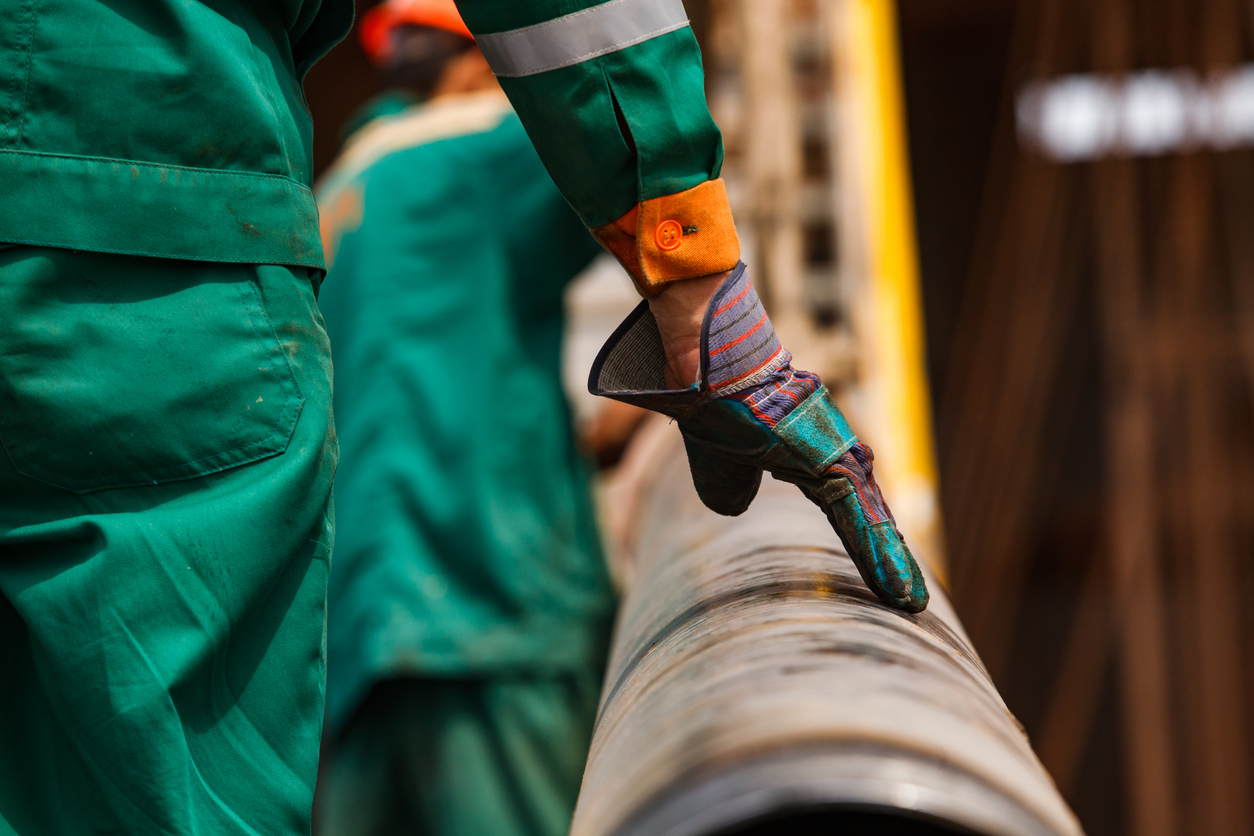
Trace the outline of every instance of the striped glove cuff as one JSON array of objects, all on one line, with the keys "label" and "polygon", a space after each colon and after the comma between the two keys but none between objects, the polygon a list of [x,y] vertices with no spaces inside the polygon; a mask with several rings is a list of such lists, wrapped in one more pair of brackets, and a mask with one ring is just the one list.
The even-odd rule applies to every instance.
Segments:
[{"label": "striped glove cuff", "polygon": [[702,404],[714,399],[731,398],[748,405],[757,419],[772,428],[821,386],[818,376],[791,368],[791,354],[782,347],[743,264],[739,263],[711,300],[702,328],[700,378],[694,386],[681,390],[667,390],[662,378],[665,356],[657,326],[645,301],[629,316],[607,342],[593,366],[588,388],[591,392],[642,406],[680,419]]}]

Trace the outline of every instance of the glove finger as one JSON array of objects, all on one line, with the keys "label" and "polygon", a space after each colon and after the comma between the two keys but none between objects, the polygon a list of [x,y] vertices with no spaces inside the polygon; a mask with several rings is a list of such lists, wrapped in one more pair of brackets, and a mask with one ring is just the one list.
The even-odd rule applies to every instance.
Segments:
[{"label": "glove finger", "polygon": [[685,444],[694,486],[703,503],[714,512],[726,516],[738,516],[748,508],[759,490],[763,472],[760,467],[728,461],[685,436]]},{"label": "glove finger", "polygon": [[867,585],[884,604],[912,613],[922,612],[928,604],[929,596],[921,571],[892,522],[871,522],[848,479],[841,477],[826,480],[815,488],[802,488],[806,495],[824,511]]}]

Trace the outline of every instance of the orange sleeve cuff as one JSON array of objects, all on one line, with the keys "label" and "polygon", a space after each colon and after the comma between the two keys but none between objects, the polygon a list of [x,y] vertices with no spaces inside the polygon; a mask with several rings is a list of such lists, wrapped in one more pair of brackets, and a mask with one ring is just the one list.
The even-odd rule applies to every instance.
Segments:
[{"label": "orange sleeve cuff", "polygon": [[723,181],[716,178],[679,193],[642,202],[614,222],[591,230],[597,241],[620,261],[644,295],[655,296],[669,282],[715,274],[733,269],[740,259],[740,248]]}]

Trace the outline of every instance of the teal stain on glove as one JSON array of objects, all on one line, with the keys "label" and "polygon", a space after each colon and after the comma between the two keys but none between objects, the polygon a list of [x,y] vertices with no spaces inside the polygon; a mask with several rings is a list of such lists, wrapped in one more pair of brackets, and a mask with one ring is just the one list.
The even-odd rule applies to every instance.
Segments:
[{"label": "teal stain on glove", "polygon": [[711,299],[702,329],[700,382],[684,390],[666,390],[663,375],[665,357],[658,328],[645,301],[628,317],[605,344],[593,367],[588,388],[596,394],[659,411],[676,419],[682,432],[695,488],[705,505],[717,513],[733,517],[746,511],[758,491],[764,471],[795,485],[824,512],[870,589],[887,605],[909,612],[923,612],[929,600],[925,582],[873,478],[871,449],[859,442],[827,390],[813,374],[791,369],[791,356],[780,345],[741,264]]}]

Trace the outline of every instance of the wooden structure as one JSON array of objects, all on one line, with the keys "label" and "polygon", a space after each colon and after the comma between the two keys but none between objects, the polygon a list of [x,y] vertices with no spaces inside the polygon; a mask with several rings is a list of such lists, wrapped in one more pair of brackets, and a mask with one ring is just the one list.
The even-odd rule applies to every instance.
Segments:
[{"label": "wooden structure", "polygon": [[[938,386],[941,462],[955,601],[994,676],[1012,694],[1030,687],[1043,696],[1025,718],[1047,766],[1072,799],[1097,783],[1114,809],[1099,830],[1143,836],[1254,833],[1251,711],[1254,616],[1244,603],[1254,583],[1254,237],[1254,155],[1248,150],[1178,152],[1150,158],[1111,157],[1084,164],[1060,165],[1027,148],[1013,132],[1013,96],[1024,82],[1081,72],[1102,74],[1114,83],[1134,69],[1193,69],[1203,78],[1254,59],[1254,6],[1237,0],[1022,0],[1017,5],[1000,125],[946,378]],[[1054,627],[1047,636],[1032,628],[1047,610]],[[1093,759],[1113,739],[1114,764]]]}]

